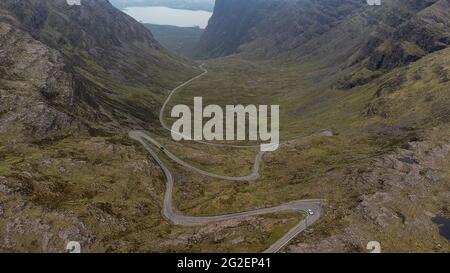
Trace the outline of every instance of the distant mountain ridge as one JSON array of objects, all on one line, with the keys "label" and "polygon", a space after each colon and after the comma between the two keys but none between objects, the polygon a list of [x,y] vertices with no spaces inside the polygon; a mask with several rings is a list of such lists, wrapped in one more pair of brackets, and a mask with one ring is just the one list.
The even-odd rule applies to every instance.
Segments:
[{"label": "distant mountain ridge", "polygon": [[[150,31],[132,18],[113,7],[107,0],[83,0],[81,6],[69,6],[65,0],[27,0],[21,1],[5,0],[0,3],[0,22],[10,31],[5,34],[12,33],[19,39],[30,36],[41,44],[42,50],[53,52],[58,55],[58,71],[36,71],[47,79],[38,88],[39,92],[44,95],[43,99],[52,105],[52,108],[78,118],[84,123],[92,127],[107,129],[117,129],[123,126],[133,126],[155,122],[160,103],[167,90],[198,73],[193,63],[169,53],[156,41]],[[62,79],[57,74],[64,75],[67,88],[64,100],[58,83]],[[12,55],[19,52],[20,48],[8,47],[4,45],[2,49]],[[20,60],[10,60],[3,63],[10,62],[12,67]],[[3,78],[12,78],[5,74]]]},{"label": "distant mountain ridge", "polygon": [[322,1],[302,0],[251,0],[247,1],[231,0],[217,0],[214,13],[199,45],[199,57],[217,57],[232,54],[243,50],[244,46],[251,43],[257,43],[253,49],[265,54],[270,55],[283,50],[288,50],[302,42],[298,39],[307,39],[320,34],[329,29],[343,17],[350,16],[357,8],[362,6],[361,1],[355,0],[326,0]]},{"label": "distant mountain ridge", "polygon": [[308,56],[320,56],[319,59],[329,58],[332,63],[349,60],[348,66],[364,61],[370,69],[389,69],[418,59],[431,52],[448,47],[450,37],[448,23],[449,2],[445,0],[386,1],[380,6],[369,6],[365,1],[353,0],[326,0],[322,1],[302,0],[251,0],[247,1],[231,0],[218,0],[210,23],[201,39],[198,47],[197,56],[201,58],[215,58],[241,52],[250,55],[268,58],[275,56],[288,56],[298,58],[304,58]]}]

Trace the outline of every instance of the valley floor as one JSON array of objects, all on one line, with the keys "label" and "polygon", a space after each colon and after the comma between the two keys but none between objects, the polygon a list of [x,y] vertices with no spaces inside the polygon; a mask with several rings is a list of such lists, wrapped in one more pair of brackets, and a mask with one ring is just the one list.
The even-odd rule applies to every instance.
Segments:
[{"label": "valley floor", "polygon": [[[298,72],[312,69],[301,65],[272,62],[250,61],[237,57],[218,59],[207,62],[209,74],[174,94],[170,105],[181,104],[192,105],[193,96],[202,96],[206,104],[280,104],[282,136],[287,140],[296,135],[308,135],[321,129],[330,128],[334,133],[333,137],[311,136],[291,141],[276,152],[265,155],[262,166],[262,176],[257,181],[244,184],[220,181],[192,173],[172,163],[172,168],[179,172],[179,183],[175,190],[175,201],[182,212],[200,215],[211,215],[271,206],[294,200],[318,198],[327,200],[324,218],[300,236],[284,251],[329,252],[365,251],[368,241],[380,241],[384,251],[449,251],[449,243],[439,232],[439,228],[431,219],[437,215],[448,217],[449,178],[448,173],[450,131],[447,126],[450,116],[445,107],[448,103],[448,83],[449,51],[444,50],[408,66],[396,69],[371,83],[346,90],[323,82],[319,83]],[[241,174],[250,172],[254,155],[250,150],[240,150],[241,157],[235,155],[237,151],[226,151],[194,144],[167,143],[177,155],[184,157],[203,168],[226,174]]]},{"label": "valley floor", "polygon": [[[305,136],[291,141],[273,153],[265,154],[261,164],[261,176],[257,181],[241,182],[225,181],[201,175],[175,164],[159,151],[159,155],[175,174],[174,203],[180,212],[194,216],[217,215],[274,206],[290,201],[306,199],[327,199],[323,217],[281,251],[290,252],[364,252],[368,241],[380,241],[383,251],[434,252],[449,252],[449,241],[439,234],[439,227],[431,221],[434,216],[449,217],[450,169],[449,94],[450,50],[444,50],[403,68],[399,68],[365,85],[346,90],[327,82],[320,82],[307,71],[322,69],[311,65],[248,60],[239,56],[205,62],[209,73],[177,92],[167,108],[180,103],[190,105],[194,96],[202,95],[206,104],[280,104],[282,137],[286,140],[296,136]],[[162,214],[165,178],[158,167],[141,146],[123,134],[118,136],[68,137],[48,143],[16,144],[2,140],[0,147],[0,249],[7,251],[63,251],[66,240],[79,240],[86,252],[223,252],[257,252],[265,249],[277,240],[298,222],[298,214],[290,213],[256,216],[193,227],[182,227],[171,224]],[[256,150],[220,148],[190,143],[173,142],[163,129],[152,127],[147,129],[176,155],[196,167],[220,174],[242,175],[251,172]],[[332,130],[333,136],[313,135],[322,129]]]}]

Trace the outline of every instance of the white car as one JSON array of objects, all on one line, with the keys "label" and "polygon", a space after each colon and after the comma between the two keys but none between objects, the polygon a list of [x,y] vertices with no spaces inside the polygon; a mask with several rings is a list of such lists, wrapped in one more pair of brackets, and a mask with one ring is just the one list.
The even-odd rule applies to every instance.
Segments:
[{"label": "white car", "polygon": [[310,209],[308,209],[308,214],[310,215],[314,215],[314,212]]}]

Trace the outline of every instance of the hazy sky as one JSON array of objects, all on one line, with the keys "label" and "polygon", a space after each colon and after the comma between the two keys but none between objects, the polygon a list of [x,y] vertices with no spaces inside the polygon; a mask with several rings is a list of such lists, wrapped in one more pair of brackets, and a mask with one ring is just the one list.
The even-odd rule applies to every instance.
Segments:
[{"label": "hazy sky", "polygon": [[215,0],[110,0],[112,4],[122,8],[124,7],[133,6],[165,6],[175,8],[200,9],[212,11],[214,6]]},{"label": "hazy sky", "polygon": [[124,12],[141,22],[162,25],[171,25],[183,27],[193,27],[198,26],[201,28],[206,28],[208,21],[212,15],[212,13],[207,11],[201,11],[174,9],[163,7],[130,7],[124,9]]}]

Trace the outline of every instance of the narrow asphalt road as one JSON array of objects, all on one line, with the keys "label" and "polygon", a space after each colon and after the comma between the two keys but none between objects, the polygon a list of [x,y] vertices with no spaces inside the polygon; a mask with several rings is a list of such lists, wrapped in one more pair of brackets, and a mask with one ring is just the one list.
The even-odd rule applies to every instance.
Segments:
[{"label": "narrow asphalt road", "polygon": [[[246,217],[290,211],[305,213],[306,217],[281,238],[268,248],[264,253],[273,253],[277,252],[290,242],[293,238],[315,222],[320,218],[322,211],[322,206],[323,200],[301,200],[291,202],[277,206],[236,213],[205,217],[186,216],[177,211],[173,205],[173,200],[174,180],[173,175],[169,169],[149,145],[147,141],[151,143],[159,149],[174,162],[192,171],[211,177],[225,180],[240,181],[253,181],[259,178],[259,168],[264,152],[260,151],[256,156],[252,172],[246,176],[225,176],[205,171],[191,165],[177,157],[159,142],[144,131],[135,130],[129,132],[129,137],[134,140],[138,141],[146,150],[161,168],[167,180],[164,200],[163,211],[165,217],[175,224],[183,226],[192,226],[234,219],[241,219]],[[180,85],[171,91],[160,112],[160,121],[162,126],[171,132],[171,130],[164,121],[164,112],[168,103],[175,92],[192,82],[202,77],[208,73],[203,64],[199,67],[203,70],[203,73]],[[212,143],[197,141],[206,145],[245,148],[259,147],[260,146],[245,146],[222,144]]]},{"label": "narrow asphalt road", "polygon": [[322,200],[304,200],[291,202],[274,207],[258,209],[244,212],[221,215],[217,216],[203,217],[186,216],[178,212],[173,205],[173,196],[174,180],[173,175],[169,169],[159,157],[155,151],[145,141],[149,141],[164,152],[166,155],[177,163],[191,170],[210,176],[226,180],[245,181],[254,180],[259,177],[259,165],[262,155],[258,157],[255,166],[258,165],[258,168],[253,170],[252,175],[241,177],[233,177],[223,176],[203,171],[196,168],[181,160],[171,153],[163,146],[144,131],[131,131],[129,134],[130,138],[135,140],[142,144],[143,146],[161,168],[167,180],[164,201],[163,212],[165,217],[175,224],[183,226],[191,226],[204,224],[234,219],[241,219],[245,217],[261,215],[289,211],[295,211],[305,213],[306,217],[298,224],[265,251],[265,253],[273,253],[278,251],[297,235],[320,218],[321,214],[321,208]]},{"label": "narrow asphalt road", "polygon": [[182,160],[173,154],[165,147],[156,140],[150,136],[147,132],[143,131],[133,131],[129,132],[130,139],[131,138],[138,141],[141,140],[146,140],[148,141],[160,149],[172,160],[185,168],[201,174],[207,176],[220,179],[235,181],[251,181],[255,180],[259,178],[259,168],[260,164],[259,163],[263,156],[264,152],[260,151],[256,156],[254,165],[251,174],[244,176],[228,176],[216,174],[202,170]]},{"label": "narrow asphalt road", "polygon": [[[175,93],[181,89],[194,81],[203,77],[208,74],[208,70],[204,67],[204,64],[200,65],[202,72],[201,74],[189,80],[178,86],[172,90],[171,90],[162,107],[159,114],[159,121],[163,128],[172,133],[182,136],[180,133],[172,131],[172,130],[167,124],[165,121],[164,117],[165,109]],[[241,145],[225,144],[209,142],[197,140],[190,140],[194,142],[212,146],[226,147],[237,148],[258,148],[261,146],[259,145]]]}]

